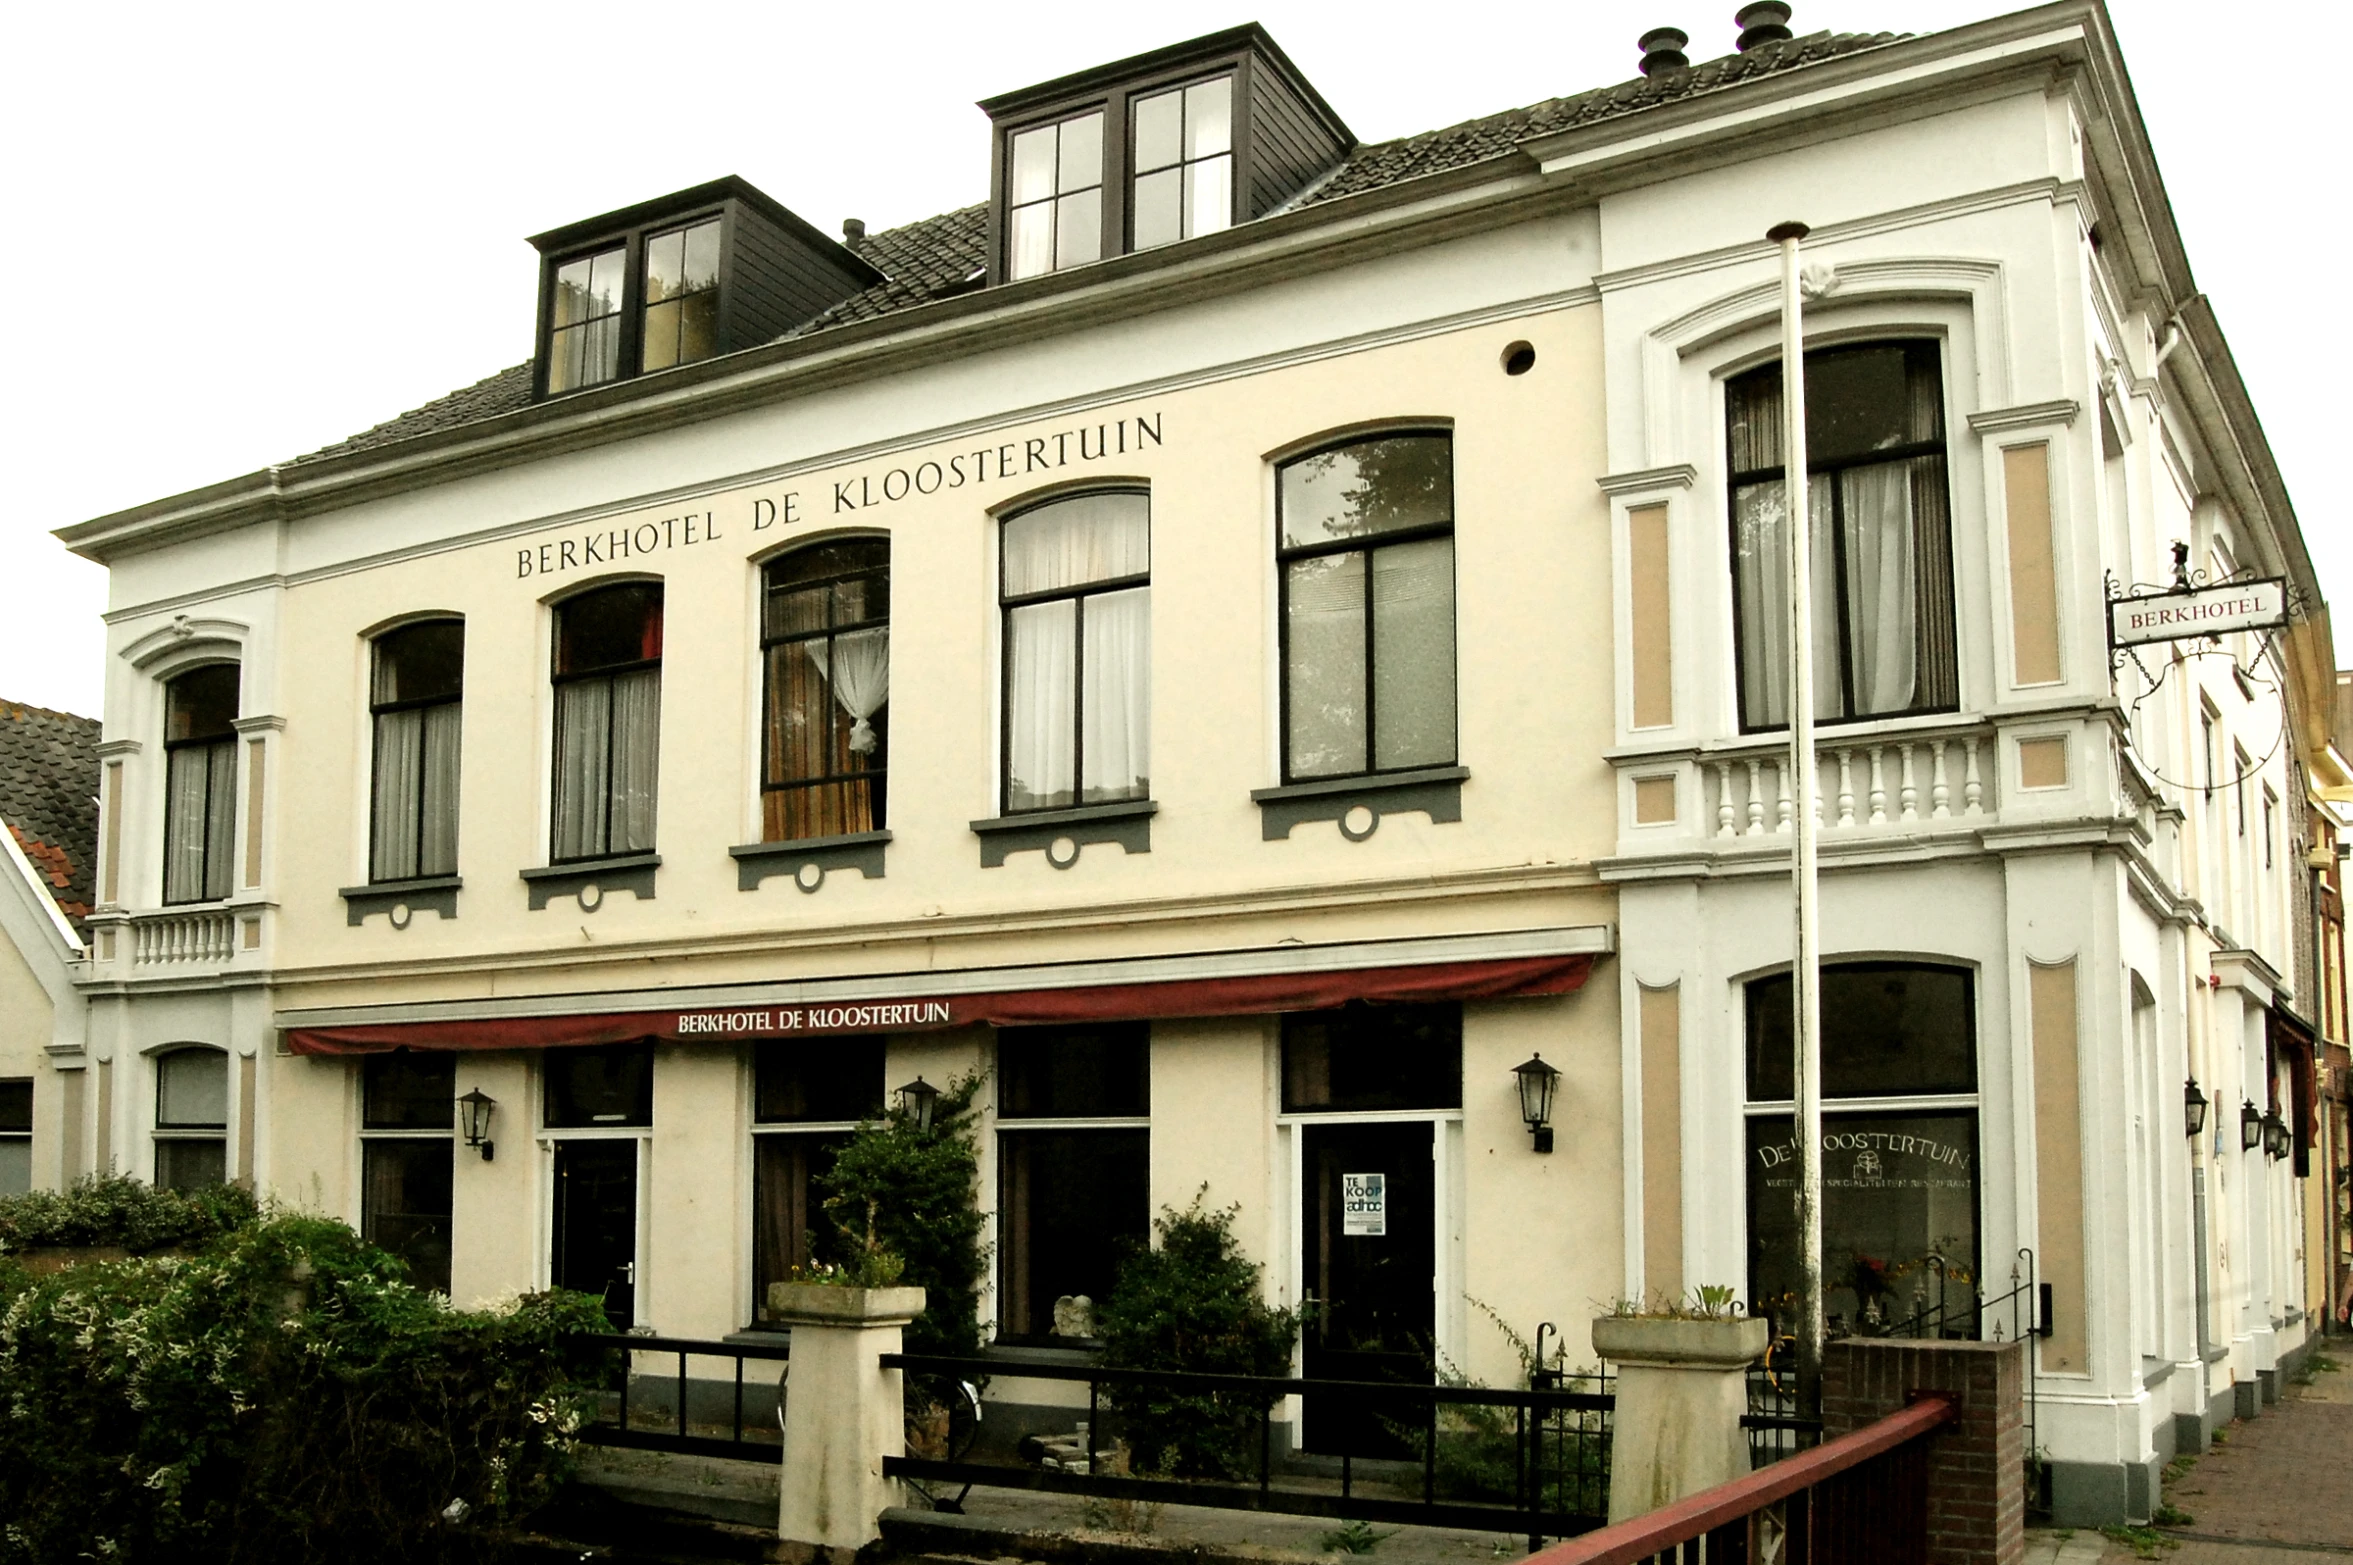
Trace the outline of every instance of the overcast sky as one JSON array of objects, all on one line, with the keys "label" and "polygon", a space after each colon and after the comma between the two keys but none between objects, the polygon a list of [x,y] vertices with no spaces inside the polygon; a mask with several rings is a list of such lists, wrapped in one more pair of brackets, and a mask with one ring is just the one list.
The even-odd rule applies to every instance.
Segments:
[{"label": "overcast sky", "polygon": [[[0,170],[11,227],[0,253],[19,364],[4,393],[10,505],[0,515],[0,697],[96,714],[102,686],[102,571],[65,553],[49,530],[248,472],[328,443],[529,356],[536,272],[525,235],[728,173],[741,174],[827,232],[852,215],[879,229],[984,198],[989,141],[974,100],[1252,18],[1263,22],[1363,140],[1386,139],[1630,77],[1647,26],[1683,26],[1699,59],[1730,51],[1737,0],[1446,1],[1437,5],[1231,0],[1212,6],[1037,2],[1003,6],[568,3],[114,5],[88,0],[12,13],[10,89],[0,100]],[[2116,0],[2117,25],[2193,262],[2254,393],[2331,599],[2353,596],[2353,553],[2322,483],[2339,386],[2312,367],[2320,303],[2341,296],[2335,203],[2345,189],[2343,107],[2300,62],[2336,52],[2345,19],[2314,0],[2241,9],[2171,0]],[[1930,31],[2014,8],[1983,0],[1797,0],[1796,29]]]}]

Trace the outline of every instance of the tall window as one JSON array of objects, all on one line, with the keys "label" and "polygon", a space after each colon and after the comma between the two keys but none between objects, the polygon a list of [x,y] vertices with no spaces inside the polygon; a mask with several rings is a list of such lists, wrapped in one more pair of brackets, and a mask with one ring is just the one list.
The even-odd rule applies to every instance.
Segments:
[{"label": "tall window", "polygon": [[1008,519],[1002,528],[1002,600],[1004,616],[1005,808],[1008,813],[1148,798],[1150,765],[1150,532],[1148,495],[1130,491],[1084,495],[1043,504]]},{"label": "tall window", "polygon": [[228,1054],[216,1048],[181,1048],[156,1059],[156,1091],[154,1184],[159,1188],[188,1189],[224,1182],[226,1175],[226,1138],[228,1095]]},{"label": "tall window", "polygon": [[1008,275],[1018,279],[1098,260],[1102,247],[1103,111],[1098,110],[1013,134],[1008,165]]},{"label": "tall window", "polygon": [[370,877],[377,883],[456,873],[461,702],[463,683],[463,623],[444,619],[391,630],[376,640],[372,697],[374,752]]},{"label": "tall window", "polygon": [[564,602],[557,610],[554,671],[556,710],[552,858],[557,862],[652,851],[655,839],[664,589],[657,583],[631,583],[595,590]]},{"label": "tall window", "polygon": [[1228,228],[1233,221],[1232,78],[1220,77],[1136,100],[1133,111],[1132,249],[1140,250]]},{"label": "tall window", "polygon": [[456,1056],[445,1053],[400,1051],[366,1058],[363,1065],[363,1235],[405,1261],[415,1285],[448,1293],[450,1286]]},{"label": "tall window", "polygon": [[1334,447],[1282,465],[1278,485],[1286,782],[1451,764],[1456,756],[1454,551],[1451,437],[1443,432],[1385,435]]},{"label": "tall window", "polygon": [[181,903],[223,899],[232,891],[236,774],[236,736],[233,724],[239,710],[239,667],[233,663],[196,668],[173,679],[166,687],[166,793],[164,902]]},{"label": "tall window", "polygon": [[[1898,342],[1819,351],[1806,355],[1809,507],[1817,719],[1836,720],[1955,708],[1958,702],[1944,420],[1938,347],[1931,342]],[[1782,374],[1778,363],[1741,375],[1726,386],[1742,724],[1750,730],[1787,726],[1788,529],[1782,461]]]},{"label": "tall window", "polygon": [[564,263],[556,271],[550,323],[548,389],[551,394],[613,381],[619,373],[626,247],[617,246]]},{"label": "tall window", "polygon": [[[1971,975],[1960,968],[1863,962],[1823,968],[1821,1015],[1824,1300],[1833,1330],[1865,1335],[1976,1335],[1975,1301],[1978,1279],[1977,1068]],[[1748,1190],[1752,1312],[1786,1321],[1797,1286],[1791,982],[1785,974],[1746,985]]]},{"label": "tall window", "polygon": [[788,1280],[794,1268],[836,1259],[835,1230],[823,1208],[822,1185],[858,1122],[880,1118],[884,1111],[884,1047],[881,1040],[796,1038],[761,1043],[755,1056],[754,1133],[754,1321],[771,1321],[770,1286]]},{"label": "tall window", "polygon": [[20,1195],[30,1192],[32,1173],[33,1083],[30,1079],[0,1081],[0,1196]]},{"label": "tall window", "polygon": [[645,243],[645,297],[642,369],[649,372],[710,358],[718,349],[718,287],[721,221],[716,218],[649,237]]},{"label": "tall window", "polygon": [[889,546],[887,541],[862,539],[801,549],[768,565],[764,581],[763,645],[765,650],[766,710],[763,770],[763,839],[777,841],[879,830],[885,825],[889,681]]},{"label": "tall window", "polygon": [[1139,1024],[1004,1029],[998,1036],[999,1226],[1002,1259],[1001,1340],[1083,1339],[1093,1337],[1092,1310],[1106,1300],[1122,1253],[1147,1241],[1149,1226],[1149,1029]]}]

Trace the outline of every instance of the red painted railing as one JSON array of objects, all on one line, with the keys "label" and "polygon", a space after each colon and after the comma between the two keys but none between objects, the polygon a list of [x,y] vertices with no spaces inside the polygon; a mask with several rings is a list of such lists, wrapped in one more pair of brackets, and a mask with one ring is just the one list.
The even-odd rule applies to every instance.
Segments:
[{"label": "red painted railing", "polygon": [[1767,1565],[1906,1565],[1927,1556],[1927,1436],[1959,1416],[1957,1406],[1942,1397],[1923,1397],[1897,1413],[1738,1479],[1687,1497],[1665,1508],[1578,1537],[1528,1557],[1525,1565]]}]

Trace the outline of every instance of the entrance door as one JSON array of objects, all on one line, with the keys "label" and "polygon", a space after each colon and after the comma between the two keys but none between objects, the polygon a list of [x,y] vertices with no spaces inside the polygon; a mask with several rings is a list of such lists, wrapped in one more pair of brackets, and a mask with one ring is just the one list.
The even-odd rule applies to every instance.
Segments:
[{"label": "entrance door", "polygon": [[615,1330],[627,1330],[634,1324],[634,1305],[638,1146],[633,1139],[559,1140],[554,1144],[555,1191],[551,1272],[554,1285],[600,1296]]},{"label": "entrance door", "polygon": [[[1305,1335],[1304,1368],[1307,1378],[1428,1384],[1433,1377],[1436,1273],[1434,1126],[1424,1123],[1314,1124],[1303,1126],[1303,1277],[1316,1306]],[[1306,1401],[1304,1443],[1311,1452],[1400,1457],[1412,1452],[1400,1434],[1419,1423],[1418,1403],[1392,1403],[1376,1395],[1330,1393]]]}]

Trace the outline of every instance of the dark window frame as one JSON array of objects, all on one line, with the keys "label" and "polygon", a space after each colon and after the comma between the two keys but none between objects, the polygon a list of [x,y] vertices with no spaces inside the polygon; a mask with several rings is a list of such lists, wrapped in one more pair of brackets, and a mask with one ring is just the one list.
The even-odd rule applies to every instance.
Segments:
[{"label": "dark window frame", "polygon": [[[431,764],[426,752],[430,727],[419,732],[420,769],[415,808],[418,862],[405,874],[384,874],[377,832],[376,798],[384,785],[380,719],[386,716],[411,711],[423,712],[441,706],[459,706],[461,726],[464,695],[463,630],[465,623],[463,616],[431,616],[388,628],[371,637],[371,771],[369,825],[369,875],[371,885],[456,873],[455,859],[447,868],[424,868],[422,858],[426,819],[426,791],[423,785],[423,770]],[[428,626],[458,626],[460,639],[459,681],[455,693],[385,701],[376,698],[375,690],[388,640]],[[452,799],[453,812],[459,801]],[[459,742],[462,757],[462,733]]]},{"label": "dark window frame", "polygon": [[[566,613],[576,606],[603,593],[650,586],[655,591],[655,641],[666,650],[666,580],[659,578],[627,578],[595,584],[553,603],[549,684],[551,698],[566,685],[601,681],[610,686],[626,675],[652,670],[657,675],[657,692],[665,654],[599,665],[583,670],[566,669],[563,645]],[[605,719],[602,847],[595,851],[572,854],[559,854],[556,834],[560,819],[561,760],[563,739],[560,699],[551,715],[549,864],[588,863],[653,849],[613,848],[615,796],[611,784],[617,702],[607,698]],[[660,724],[657,716],[655,739],[656,819],[658,824]]]},{"label": "dark window frame", "polygon": [[[769,799],[775,795],[868,783],[870,830],[887,830],[890,696],[886,696],[874,726],[883,763],[867,770],[780,781],[769,773],[776,750],[769,727],[776,719],[773,648],[821,639],[830,643],[845,631],[881,629],[889,646],[892,561],[891,538],[886,534],[859,534],[815,540],[794,546],[760,563],[760,642],[762,694],[760,746],[761,841],[784,842],[808,839],[769,835]],[[844,581],[881,578],[886,606],[881,618],[844,626],[834,624],[831,592],[827,594],[827,625],[818,631],[778,633],[770,625],[769,605],[778,568],[810,550],[859,544],[880,549],[881,563],[794,583],[796,588],[832,587]]]},{"label": "dark window frame", "polygon": [[[225,900],[236,891],[238,821],[236,807],[239,784],[238,734],[232,717],[228,731],[178,739],[169,732],[174,689],[185,681],[214,669],[227,668],[236,673],[238,712],[243,712],[242,660],[212,660],[174,671],[163,683],[165,721],[164,750],[164,813],[165,817],[162,903],[166,906],[185,906]],[[205,825],[205,849],[197,894],[173,896],[171,860],[173,846],[171,774],[179,756],[202,752],[206,775],[205,803],[200,814]],[[216,806],[227,812],[227,840],[223,864],[213,864],[211,823]],[[228,797],[224,806],[213,797],[213,751],[224,752],[228,758]],[[217,875],[227,883],[217,894],[212,890]]]},{"label": "dark window frame", "polygon": [[[1122,137],[1125,143],[1120,172],[1123,180],[1121,242],[1118,253],[1135,253],[1134,196],[1136,182],[1146,174],[1178,169],[1181,182],[1185,170],[1221,156],[1229,160],[1228,229],[1244,221],[1242,204],[1247,193],[1242,177],[1242,126],[1246,72],[1235,62],[1199,67],[1168,80],[1124,90]],[[1137,109],[1144,101],[1223,79],[1230,84],[1228,107],[1228,150],[1197,159],[1185,154],[1183,123],[1180,117],[1180,153],[1176,163],[1156,165],[1152,170],[1140,170],[1135,150]],[[1186,241],[1181,235],[1152,249]]]},{"label": "dark window frame", "polygon": [[[651,1040],[631,1043],[560,1047],[543,1050],[540,1071],[540,1129],[551,1135],[608,1134],[647,1136],[653,1130],[656,1112],[655,1049]],[[560,1061],[568,1065],[592,1057],[629,1062],[634,1069],[642,1061],[643,1112],[635,1118],[635,1106],[627,1107],[618,1115],[558,1119],[558,1093],[555,1065]],[[563,1095],[573,1096],[568,1086]]]},{"label": "dark window frame", "polygon": [[[1412,425],[1356,432],[1292,453],[1275,462],[1275,571],[1277,580],[1278,736],[1282,782],[1286,785],[1399,775],[1459,764],[1461,753],[1461,704],[1459,556],[1451,547],[1459,529],[1453,459],[1454,429],[1450,426]],[[1440,537],[1449,540],[1451,585],[1456,592],[1452,655],[1453,743],[1445,760],[1420,760],[1397,766],[1378,766],[1378,719],[1375,688],[1374,552]],[[1364,770],[1301,775],[1294,772],[1291,741],[1292,685],[1290,669],[1291,631],[1289,566],[1296,561],[1350,553],[1364,553],[1364,751],[1368,764]],[[1289,546],[1283,542],[1282,471],[1296,464],[1362,444],[1403,438],[1444,438],[1449,448],[1447,521],[1307,545]]]},{"label": "dark window frame", "polygon": [[[996,1138],[999,1317],[998,1342],[1013,1345],[1069,1346],[1094,1340],[1059,1337],[1051,1331],[1051,1301],[1032,1298],[1026,1269],[1038,1263],[1028,1197],[1031,1148],[1049,1145],[1067,1149],[1082,1142],[1115,1159],[1140,1157],[1145,1172],[1136,1224],[1122,1235],[1148,1244],[1151,1218],[1150,1185],[1152,1036],[1149,1022],[1005,1028],[998,1031]],[[1011,1103],[1018,1073],[1007,1068],[1005,1050],[1009,1040],[1017,1048],[1038,1048],[1033,1074],[1052,1078],[1052,1049],[1069,1043],[1137,1054],[1136,1060],[1116,1062],[1114,1070],[1097,1074],[1097,1084],[1118,1088],[1133,1066],[1137,1101],[1122,1106],[1130,1112],[1092,1113],[1075,1109],[1113,1105],[1075,1105],[1049,1113],[1016,1111]],[[1029,1317],[1018,1325],[1037,1329],[1016,1329],[1015,1314],[1025,1308]],[[1110,1193],[1089,1187],[1089,1194],[1108,1200]],[[1105,1301],[1106,1293],[1091,1296],[1099,1309]]]},{"label": "dark window frame", "polygon": [[[997,514],[997,533],[1000,727],[998,794],[1002,815],[1011,816],[1119,804],[1133,801],[1099,801],[1091,806],[1086,799],[1085,734],[1085,598],[1152,587],[1150,563],[1142,573],[1018,595],[1005,592],[1004,528],[1023,517],[1069,501],[1114,494],[1136,494],[1146,499],[1147,555],[1150,559],[1151,493],[1148,485],[1110,484],[1056,493]],[[1017,807],[1012,803],[1014,706],[1013,615],[1017,609],[1064,600],[1074,600],[1072,714],[1072,799],[1067,805],[1048,804]]]},{"label": "dark window frame", "polygon": [[[1814,455],[1809,419],[1808,486],[1854,469],[1887,465],[1933,455],[1941,461],[1945,495],[1948,629],[1957,634],[1960,606],[1953,541],[1952,432],[1948,344],[1943,337],[1902,334],[1826,344],[1806,351],[1809,391],[1813,363],[1842,354],[1926,348],[1936,355],[1941,439],[1915,441],[1863,454],[1824,459]],[[1958,658],[1954,672],[1954,700],[1939,704],[1919,704],[1897,711],[1856,714],[1852,679],[1855,658],[1850,606],[1848,602],[1843,491],[1833,481],[1830,531],[1833,553],[1830,574],[1835,591],[1839,649],[1837,676],[1841,716],[1815,718],[1817,726],[1834,726],[1958,712],[1961,708]],[[1739,549],[1737,495],[1745,486],[1784,480],[1786,463],[1749,470],[1734,469],[1730,393],[1735,382],[1783,366],[1779,353],[1769,360],[1725,377],[1726,404],[1722,418],[1726,481],[1727,563],[1737,560]],[[1736,584],[1731,596],[1733,627],[1733,686],[1742,734],[1785,733],[1790,725],[1752,723],[1739,661],[1748,633]],[[1792,526],[1806,526],[1806,519],[1792,518]],[[1921,628],[1915,626],[1915,646],[1920,642]],[[1817,691],[1823,674],[1817,665]]]},{"label": "dark window frame", "polygon": [[[601,233],[543,256],[533,372],[536,399],[571,396],[635,379],[648,372],[642,366],[646,310],[646,248],[650,240],[712,220],[721,224],[717,279],[711,291],[720,294],[714,316],[723,324],[717,339],[724,341],[727,278],[731,275],[738,227],[730,198],[721,197]],[[619,311],[619,344],[615,374],[609,379],[558,389],[549,384],[553,361],[555,280],[561,268],[617,247],[623,250],[623,285]],[[682,368],[707,358],[662,367]]]}]

